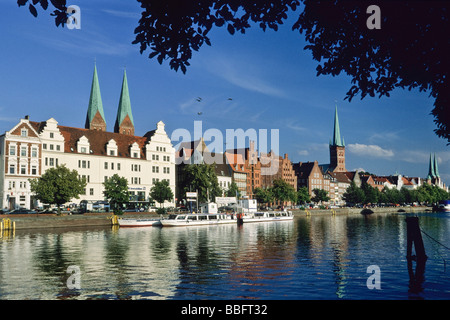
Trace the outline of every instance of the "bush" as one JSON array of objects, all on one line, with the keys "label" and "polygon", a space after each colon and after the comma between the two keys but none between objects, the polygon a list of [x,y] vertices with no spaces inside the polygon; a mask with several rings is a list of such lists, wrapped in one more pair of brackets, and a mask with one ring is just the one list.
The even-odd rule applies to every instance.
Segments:
[{"label": "bush", "polygon": [[165,208],[157,208],[156,213],[159,214],[165,214],[167,213],[167,209]]}]

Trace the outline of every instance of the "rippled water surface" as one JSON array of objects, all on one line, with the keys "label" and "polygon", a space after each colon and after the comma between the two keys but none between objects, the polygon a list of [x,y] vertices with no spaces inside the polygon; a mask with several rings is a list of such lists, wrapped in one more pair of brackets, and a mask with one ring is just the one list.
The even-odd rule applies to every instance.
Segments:
[{"label": "rippled water surface", "polygon": [[[61,230],[48,232],[17,232],[13,234],[3,234],[0,240],[0,299],[450,299],[450,251],[442,245],[450,247],[450,217],[434,214],[420,214],[420,226],[433,240],[424,235],[425,250],[428,256],[423,281],[416,283],[410,278],[406,258],[406,228],[404,215],[390,214],[375,214],[367,217],[357,215],[343,216],[298,217],[293,221],[247,224],[239,227],[234,225],[170,228],[92,229]],[[366,284],[371,274],[366,270],[371,264],[379,267],[380,290],[369,290]],[[70,265],[79,268],[80,289],[68,288],[67,283],[71,274],[67,272]]]}]

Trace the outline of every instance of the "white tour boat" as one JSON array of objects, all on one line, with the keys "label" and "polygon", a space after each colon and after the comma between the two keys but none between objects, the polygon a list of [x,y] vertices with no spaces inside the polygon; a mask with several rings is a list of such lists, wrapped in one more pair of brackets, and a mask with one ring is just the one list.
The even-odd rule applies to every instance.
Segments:
[{"label": "white tour boat", "polygon": [[236,218],[231,215],[218,213],[210,214],[170,214],[168,219],[162,219],[161,223],[163,227],[190,226],[207,225],[229,224],[237,222]]},{"label": "white tour boat", "polygon": [[120,227],[142,227],[157,226],[161,226],[161,219],[157,218],[150,219],[138,218],[135,219],[131,218],[121,218],[117,220]]},{"label": "white tour boat", "polygon": [[244,223],[255,222],[259,222],[280,221],[293,220],[294,216],[293,216],[292,212],[286,211],[271,211],[267,212],[263,212],[245,213],[243,216],[243,221]]}]

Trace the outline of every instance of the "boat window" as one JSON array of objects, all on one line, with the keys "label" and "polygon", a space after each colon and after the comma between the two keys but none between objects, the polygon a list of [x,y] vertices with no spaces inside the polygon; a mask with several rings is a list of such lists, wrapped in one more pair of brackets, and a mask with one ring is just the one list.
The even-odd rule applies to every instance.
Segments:
[{"label": "boat window", "polygon": [[264,216],[264,213],[257,212],[256,214],[255,212],[255,216],[257,217],[261,217]]},{"label": "boat window", "polygon": [[192,216],[188,216],[188,220],[197,220],[197,216],[191,215]]},{"label": "boat window", "polygon": [[210,215],[209,218],[209,220],[217,220],[217,216],[215,215]]},{"label": "boat window", "polygon": [[203,215],[202,216],[198,216],[198,219],[201,220],[207,220],[207,216]]},{"label": "boat window", "polygon": [[173,214],[170,214],[168,219],[172,220],[176,219],[177,215]]},{"label": "boat window", "polygon": [[178,215],[177,219],[180,220],[184,220],[185,219],[185,215]]}]

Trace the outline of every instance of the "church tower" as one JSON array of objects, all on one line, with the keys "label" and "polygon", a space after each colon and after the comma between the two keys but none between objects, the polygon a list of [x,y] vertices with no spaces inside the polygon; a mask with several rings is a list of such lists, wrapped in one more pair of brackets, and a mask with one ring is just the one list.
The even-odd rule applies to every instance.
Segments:
[{"label": "church tower", "polygon": [[131,110],[131,106],[128,87],[126,73],[126,71],[124,71],[123,81],[122,86],[117,114],[116,122],[115,123],[114,132],[119,133],[130,135],[134,135],[134,123],[132,114]]},{"label": "church tower", "polygon": [[345,144],[344,139],[341,139],[338,116],[337,105],[335,108],[334,127],[333,137],[331,141],[329,146],[330,150],[330,170],[334,172],[346,172],[345,163]]},{"label": "church tower", "polygon": [[90,95],[89,104],[86,118],[85,127],[87,129],[91,129],[95,130],[106,131],[106,123],[103,108],[101,96],[98,79],[97,70],[95,65],[94,67],[94,71]]}]

